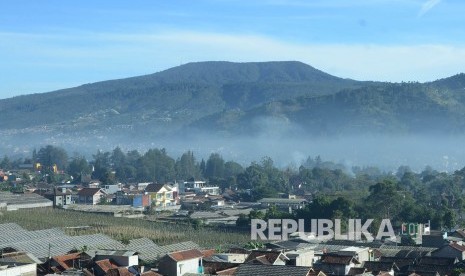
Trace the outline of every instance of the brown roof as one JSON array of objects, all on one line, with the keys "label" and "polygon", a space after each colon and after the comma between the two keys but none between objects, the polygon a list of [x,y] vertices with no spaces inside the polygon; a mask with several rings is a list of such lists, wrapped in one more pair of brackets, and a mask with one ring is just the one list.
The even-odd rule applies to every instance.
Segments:
[{"label": "brown roof", "polygon": [[224,276],[231,275],[235,275],[236,271],[237,271],[237,267],[233,267],[233,268],[226,269],[221,271],[216,271],[216,274],[219,275],[226,275]]},{"label": "brown roof", "polygon": [[257,276],[283,276],[281,275],[290,276],[307,276],[312,268],[308,267],[299,266],[277,265],[266,265],[242,264],[238,266],[235,276],[248,276],[252,275]]},{"label": "brown roof", "polygon": [[[236,268],[239,264],[238,263],[218,262],[211,262],[204,260],[203,263],[204,273],[207,274],[218,274],[218,272],[228,270],[232,268]],[[222,275],[226,275],[228,274],[224,274]]]},{"label": "brown roof", "polygon": [[459,236],[461,238],[465,238],[465,231],[464,231],[465,229],[459,229],[455,231],[452,235],[457,236]]},{"label": "brown roof", "polygon": [[141,276],[164,276],[156,272],[152,271],[149,271],[142,273]]},{"label": "brown roof", "polygon": [[152,192],[156,193],[160,191],[160,189],[164,187],[164,184],[150,183],[152,184],[147,185],[147,187],[145,189],[146,192]]},{"label": "brown roof", "polygon": [[206,250],[201,250],[201,251],[203,255],[203,257],[210,257],[216,253],[216,250],[214,249],[208,249]]},{"label": "brown roof", "polygon": [[118,268],[118,265],[110,260],[108,259],[103,259],[105,260],[96,261],[95,264],[101,268],[105,273],[109,271],[109,270],[114,268]]},{"label": "brown roof", "polygon": [[60,271],[67,270],[73,268],[73,260],[79,260],[81,255],[81,253],[71,253],[73,254],[69,254],[57,256],[52,257],[53,260],[59,264],[58,270],[59,269]]},{"label": "brown roof", "polygon": [[453,248],[462,252],[465,251],[465,246],[460,245],[456,243],[452,243],[448,245]]},{"label": "brown roof", "polygon": [[169,257],[178,262],[180,261],[198,258],[200,258],[203,256],[202,252],[197,249],[191,249],[189,250],[179,251],[171,253],[168,254]]},{"label": "brown roof", "polygon": [[106,276],[133,276],[133,274],[125,267],[117,267],[119,268],[114,268],[110,269],[106,272]]},{"label": "brown roof", "polygon": [[365,273],[366,271],[366,269],[362,267],[351,267],[350,270],[349,270],[347,275],[353,276]]},{"label": "brown roof", "polygon": [[260,256],[259,256],[252,260],[247,263],[255,263],[269,265],[273,264],[269,261],[268,260],[266,256],[264,255]]},{"label": "brown roof", "polygon": [[105,193],[99,188],[84,188],[79,191],[78,190],[78,195],[81,196],[92,196],[99,192],[99,191],[103,193]]},{"label": "brown roof", "polygon": [[347,265],[353,262],[357,264],[360,263],[352,256],[346,256],[331,254],[326,254],[322,256],[322,263],[333,264],[343,264]]},{"label": "brown roof", "polygon": [[272,264],[280,257],[281,253],[282,252],[276,251],[265,251],[255,250],[251,252],[247,258],[244,263],[253,262],[253,263]]},{"label": "brown roof", "polygon": [[318,275],[322,276],[326,276],[326,275],[323,271],[319,270],[314,270],[316,269],[311,268],[307,276],[318,276]]}]

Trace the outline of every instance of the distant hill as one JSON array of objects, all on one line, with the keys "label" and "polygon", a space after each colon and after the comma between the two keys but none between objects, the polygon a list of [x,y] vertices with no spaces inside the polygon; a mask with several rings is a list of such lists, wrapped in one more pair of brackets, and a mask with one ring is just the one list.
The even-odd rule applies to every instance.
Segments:
[{"label": "distant hill", "polygon": [[246,111],[228,110],[203,118],[197,122],[199,128],[208,126],[220,132],[233,132],[237,134],[251,134],[266,131],[267,124],[273,124],[290,131],[321,136],[356,134],[438,134],[465,133],[465,75],[459,75],[451,78],[425,84],[415,83],[402,83],[398,84],[386,83],[373,85],[352,89],[346,89],[334,94],[317,96],[300,96],[295,98],[271,102]]},{"label": "distant hill", "polygon": [[324,135],[342,135],[352,133],[417,133],[432,132],[465,133],[465,75],[461,74],[429,83],[398,83],[362,82],[333,76],[300,62],[290,61],[286,62],[253,62],[249,63],[211,62],[190,63],[150,75],[94,83],[47,93],[29,95],[0,100],[0,133],[10,144],[21,141],[30,133],[42,138],[53,137],[54,141],[67,138],[70,144],[77,137],[99,137],[125,135],[133,138],[167,136],[193,131],[232,135],[259,133],[267,129],[276,129],[297,134]]},{"label": "distant hill", "polygon": [[228,62],[202,62],[200,63],[191,63],[149,75],[117,80],[105,81],[47,93],[22,96],[0,100],[0,110],[2,117],[0,128],[21,128],[45,125],[64,124],[77,127],[97,127],[102,124],[134,124],[152,121],[171,122],[175,124],[186,125],[192,121],[217,112],[229,107],[247,108],[272,101],[304,95],[315,95],[333,93],[343,88],[358,86],[358,82],[335,77],[299,62],[234,63]]}]

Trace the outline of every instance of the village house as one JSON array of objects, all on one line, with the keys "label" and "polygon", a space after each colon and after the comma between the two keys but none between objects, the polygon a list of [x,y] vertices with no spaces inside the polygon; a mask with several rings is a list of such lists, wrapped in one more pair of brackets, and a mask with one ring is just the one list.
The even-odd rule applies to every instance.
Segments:
[{"label": "village house", "polygon": [[160,274],[166,275],[179,276],[183,275],[187,273],[203,273],[202,261],[203,253],[196,249],[190,249],[192,250],[179,251],[168,254],[161,258],[158,266]]},{"label": "village house", "polygon": [[97,261],[107,259],[109,259],[118,264],[118,266],[123,267],[138,266],[139,262],[139,260],[138,253],[134,251],[118,250],[99,250],[95,252],[95,255],[94,260]]},{"label": "village house", "polygon": [[94,262],[91,269],[92,270],[94,275],[97,276],[106,276],[110,270],[116,269],[119,268],[118,264],[112,260],[110,259],[102,259],[104,260],[99,260]]},{"label": "village house", "polygon": [[175,199],[173,193],[172,187],[168,185],[152,183],[153,184],[150,184],[146,187],[145,192],[150,195],[151,200],[153,206],[163,208],[176,205],[175,203]]},{"label": "village house", "polygon": [[122,188],[122,184],[120,183],[116,184],[107,184],[102,187],[102,190],[107,194],[114,194],[121,190]]},{"label": "village house", "polygon": [[81,204],[86,204],[95,205],[101,202],[102,198],[103,198],[107,195],[106,194],[102,189],[98,188],[84,188],[77,192],[78,199],[78,203]]},{"label": "village house", "polygon": [[93,259],[87,254],[83,252],[74,252],[76,253],[71,253],[63,255],[53,256],[50,260],[45,263],[44,267],[47,268],[49,273],[54,273],[61,274],[66,271],[73,270],[79,270],[87,266]]},{"label": "village house", "polygon": [[443,247],[439,248],[431,253],[431,256],[435,257],[452,258],[456,258],[460,261],[461,261],[465,260],[465,246],[457,244],[458,243],[450,243],[450,244],[442,246]]},{"label": "village house", "polygon": [[43,196],[48,199],[53,201],[53,206],[56,207],[68,205],[74,203],[72,199],[72,193],[65,188],[59,189],[60,188],[55,188],[50,191],[46,192]]},{"label": "village house", "polygon": [[36,257],[29,253],[23,252],[10,252],[6,253],[0,253],[0,275],[22,275],[33,276],[37,275],[37,265],[41,263]]},{"label": "village house", "polygon": [[391,275],[396,275],[400,270],[398,266],[393,262],[385,261],[387,262],[379,261],[368,261],[364,262],[363,267],[367,272],[371,272],[374,275],[378,275],[382,273],[388,273]]},{"label": "village house", "polygon": [[289,260],[287,264],[291,265],[300,266],[309,266],[309,267],[313,266],[314,254],[315,256],[314,251],[313,249],[305,248],[301,248],[297,250],[288,251],[284,253],[287,258],[289,258]]},{"label": "village house", "polygon": [[142,183],[137,183],[137,190],[140,191],[145,191],[146,188],[148,188],[146,187],[152,183],[149,182],[146,182]]},{"label": "village house", "polygon": [[117,206],[118,205],[130,205],[133,207],[149,207],[150,205],[150,195],[146,194],[141,194],[127,193],[122,191],[118,191],[115,196]]},{"label": "village house", "polygon": [[220,188],[217,186],[212,186],[208,185],[205,181],[184,181],[180,186],[180,193],[193,192],[197,194],[201,194],[218,195],[220,194]]},{"label": "village house", "polygon": [[[274,275],[297,276],[308,276],[312,275],[312,272],[316,272],[309,267],[287,266],[261,265],[247,264],[241,264],[236,270],[234,276],[267,275]],[[315,275],[325,275],[321,274],[315,273]]]},{"label": "village house", "polygon": [[286,265],[289,260],[289,258],[285,256],[282,252],[278,251],[264,250],[253,250],[249,255],[245,261],[244,263],[258,264],[275,265]]},{"label": "village house", "polygon": [[280,209],[285,210],[291,213],[295,210],[301,209],[308,203],[306,199],[292,198],[264,198],[258,201],[261,204],[262,208],[267,208],[271,206],[275,206]]},{"label": "village house", "polygon": [[360,267],[360,262],[353,256],[341,255],[334,253],[325,253],[321,258],[319,262],[315,263],[314,267],[321,270],[326,274],[339,275],[347,275],[350,269],[354,267]]}]

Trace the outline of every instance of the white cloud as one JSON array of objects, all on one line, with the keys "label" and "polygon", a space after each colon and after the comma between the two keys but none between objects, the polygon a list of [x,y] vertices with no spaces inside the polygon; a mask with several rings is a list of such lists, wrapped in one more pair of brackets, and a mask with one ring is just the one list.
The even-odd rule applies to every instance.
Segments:
[{"label": "white cloud", "polygon": [[428,1],[424,2],[422,6],[420,11],[419,12],[418,17],[422,17],[424,15],[441,2],[441,0],[426,0]]}]

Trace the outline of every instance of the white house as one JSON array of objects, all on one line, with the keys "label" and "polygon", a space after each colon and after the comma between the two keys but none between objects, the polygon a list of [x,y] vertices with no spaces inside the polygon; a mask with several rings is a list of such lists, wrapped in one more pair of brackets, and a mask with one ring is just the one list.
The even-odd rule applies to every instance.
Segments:
[{"label": "white house", "polygon": [[202,252],[196,249],[189,250],[181,251],[170,253],[166,255],[160,259],[158,267],[161,274],[165,275],[180,276],[186,273],[203,273],[202,260],[203,255]]}]

